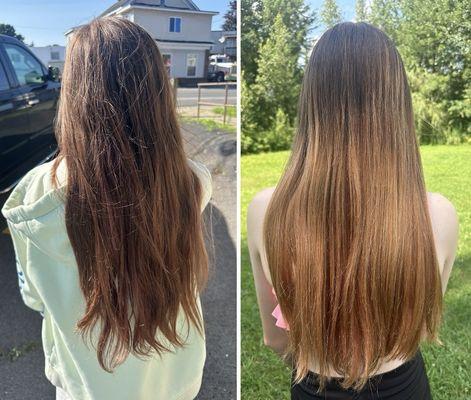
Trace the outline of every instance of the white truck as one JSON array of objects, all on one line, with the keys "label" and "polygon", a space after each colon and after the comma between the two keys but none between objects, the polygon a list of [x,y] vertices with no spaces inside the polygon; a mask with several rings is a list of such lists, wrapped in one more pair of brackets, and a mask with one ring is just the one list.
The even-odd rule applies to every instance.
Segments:
[{"label": "white truck", "polygon": [[211,55],[209,58],[208,74],[207,77],[208,81],[213,82],[235,81],[237,76],[237,65],[235,62],[231,61],[229,57],[225,55]]}]

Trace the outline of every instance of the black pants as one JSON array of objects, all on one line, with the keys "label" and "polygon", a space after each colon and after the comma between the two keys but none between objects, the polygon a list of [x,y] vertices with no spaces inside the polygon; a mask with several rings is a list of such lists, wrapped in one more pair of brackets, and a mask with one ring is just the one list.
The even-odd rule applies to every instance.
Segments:
[{"label": "black pants", "polygon": [[414,358],[395,369],[385,373],[376,375],[372,377],[363,389],[358,392],[343,389],[339,383],[339,379],[333,378],[326,382],[326,386],[322,392],[317,393],[318,387],[317,373],[309,373],[300,383],[292,385],[291,392],[291,400],[338,400],[342,399],[357,400],[431,400],[432,398],[423,360],[420,350]]}]

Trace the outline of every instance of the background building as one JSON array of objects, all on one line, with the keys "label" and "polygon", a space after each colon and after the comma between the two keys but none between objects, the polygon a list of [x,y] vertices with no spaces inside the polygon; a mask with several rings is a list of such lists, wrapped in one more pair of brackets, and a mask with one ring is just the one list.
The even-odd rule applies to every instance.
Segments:
[{"label": "background building", "polygon": [[237,31],[225,31],[219,30],[217,31],[212,31],[211,36],[213,43],[210,50],[210,54],[217,54],[226,55],[230,57],[234,62],[237,57]]},{"label": "background building", "polygon": [[[147,30],[156,41],[162,54],[171,77],[179,78],[180,84],[191,83],[206,80],[210,49],[213,44],[211,33],[212,18],[217,12],[199,10],[195,3],[189,0],[120,0],[102,13],[101,16],[109,16],[114,15],[123,17],[138,24]],[[66,32],[66,36],[70,35],[74,28]]]},{"label": "background building", "polygon": [[42,61],[44,65],[48,67],[50,66],[59,68],[60,72],[62,73],[65,60],[65,50],[66,50],[65,46],[55,45],[48,46],[41,46],[43,47],[31,46],[30,48],[33,53]]}]

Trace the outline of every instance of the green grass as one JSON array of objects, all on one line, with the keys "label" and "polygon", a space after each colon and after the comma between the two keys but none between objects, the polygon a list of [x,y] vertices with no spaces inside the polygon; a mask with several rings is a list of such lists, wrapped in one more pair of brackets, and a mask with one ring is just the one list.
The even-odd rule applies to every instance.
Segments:
[{"label": "green grass", "polygon": [[[471,399],[471,238],[471,146],[422,146],[421,151],[428,191],[441,193],[453,203],[458,212],[460,223],[460,241],[457,256],[446,294],[444,320],[440,333],[443,346],[423,346],[422,350],[426,363],[434,400],[460,400]],[[287,160],[288,152],[279,152],[264,154],[241,156],[242,180],[241,220],[242,243],[242,291],[241,295],[242,365],[242,399],[250,400],[289,399],[290,371],[275,354],[263,346],[262,334],[246,242],[246,210],[251,199],[261,189],[275,185]]]},{"label": "green grass", "polygon": [[187,117],[181,117],[182,121],[187,122],[199,124],[203,126],[210,131],[217,131],[219,130],[231,133],[236,133],[237,129],[236,126],[229,124],[224,124],[209,118],[205,118]]},{"label": "green grass", "polygon": [[[236,117],[236,107],[227,107],[226,115],[229,117],[234,118]],[[213,114],[214,113],[222,116],[224,113],[224,107],[216,107],[212,109]]]}]

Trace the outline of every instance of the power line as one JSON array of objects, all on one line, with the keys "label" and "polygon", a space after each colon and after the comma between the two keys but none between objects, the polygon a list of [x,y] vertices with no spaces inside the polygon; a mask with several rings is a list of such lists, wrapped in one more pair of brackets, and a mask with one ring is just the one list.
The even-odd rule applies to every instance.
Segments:
[{"label": "power line", "polygon": [[45,30],[58,31],[62,31],[69,28],[52,28],[42,27],[26,26],[18,25],[14,24],[15,28],[26,29],[30,29]]}]

